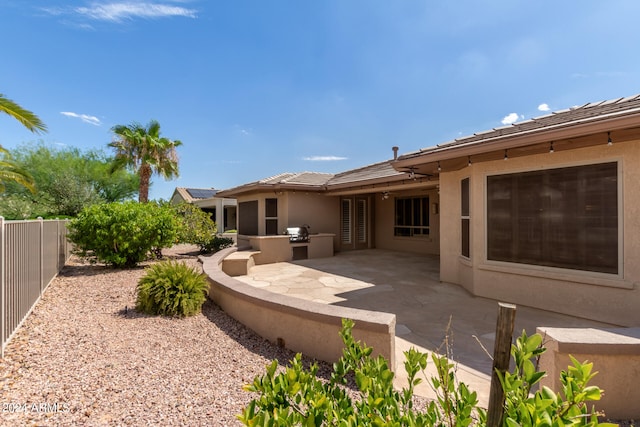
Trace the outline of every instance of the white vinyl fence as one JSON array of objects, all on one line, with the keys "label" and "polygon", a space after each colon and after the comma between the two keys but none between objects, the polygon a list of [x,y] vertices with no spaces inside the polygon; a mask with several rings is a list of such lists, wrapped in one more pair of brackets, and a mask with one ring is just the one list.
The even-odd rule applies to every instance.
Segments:
[{"label": "white vinyl fence", "polygon": [[67,241],[67,220],[44,220],[6,221],[0,215],[0,331],[2,346],[0,357],[4,357],[4,351],[7,344],[29,314],[48,286],[65,264],[71,254],[71,246]]}]

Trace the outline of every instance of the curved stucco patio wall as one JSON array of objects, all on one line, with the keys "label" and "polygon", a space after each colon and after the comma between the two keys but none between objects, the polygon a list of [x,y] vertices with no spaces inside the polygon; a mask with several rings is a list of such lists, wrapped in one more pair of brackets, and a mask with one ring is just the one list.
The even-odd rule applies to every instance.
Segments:
[{"label": "curved stucco patio wall", "polygon": [[228,314],[266,339],[295,352],[300,352],[309,357],[329,362],[336,362],[342,355],[343,343],[339,333],[343,317],[354,320],[355,324],[353,331],[354,338],[374,348],[374,355],[383,355],[389,362],[391,368],[395,370],[395,334],[396,318],[394,314],[329,305],[278,294],[251,286],[225,274],[222,270],[221,265],[224,258],[238,249],[229,248],[207,257],[201,257],[204,272],[208,277],[210,284],[209,297]]}]

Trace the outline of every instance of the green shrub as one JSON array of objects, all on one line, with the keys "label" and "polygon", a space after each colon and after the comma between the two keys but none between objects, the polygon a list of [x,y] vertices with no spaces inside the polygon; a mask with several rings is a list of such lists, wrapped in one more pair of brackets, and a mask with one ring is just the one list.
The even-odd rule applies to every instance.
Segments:
[{"label": "green shrub", "polygon": [[161,207],[151,203],[139,203],[132,201],[120,203],[99,204],[87,207],[69,224],[69,239],[74,245],[75,252],[93,262],[99,261],[115,267],[132,267],[145,260],[148,255],[152,250],[159,254],[161,248],[173,246],[177,237],[177,219],[175,213],[167,207]]},{"label": "green shrub", "polygon": [[140,279],[137,286],[137,292],[136,309],[147,314],[171,316],[189,316],[199,313],[207,295],[208,283],[206,276],[195,269],[188,266],[184,263],[173,261],[164,261],[155,264],[148,268],[145,276]]},{"label": "green shrub", "polygon": [[179,224],[178,241],[182,243],[188,243],[198,245],[201,252],[209,252],[205,249],[210,247],[212,239],[216,236],[217,227],[215,223],[211,218],[209,213],[205,212],[197,206],[184,202],[177,205],[171,205],[180,220]]},{"label": "green shrub", "polygon": [[[317,379],[317,363],[305,370],[298,353],[283,372],[277,373],[277,362],[273,360],[265,375],[256,377],[252,383],[244,387],[247,391],[258,393],[259,397],[251,401],[238,418],[245,426],[338,426],[344,427],[369,426],[483,426],[487,424],[486,411],[478,406],[477,394],[456,379],[454,366],[447,357],[431,353],[437,374],[429,380],[437,396],[422,408],[414,407],[414,387],[423,380],[416,375],[426,369],[428,356],[413,349],[406,352],[404,365],[408,378],[408,387],[398,391],[393,388],[393,374],[383,356],[371,357],[372,349],[354,341],[351,331],[354,324],[352,320],[343,320],[341,335],[345,345],[341,359],[333,365],[333,372],[329,381]],[[530,387],[539,381],[543,374],[536,371],[530,360],[543,352],[540,335],[528,337],[524,332],[510,351],[516,362],[514,373],[504,375],[502,381],[506,399],[503,425],[508,427],[536,425],[554,427],[569,426],[598,426],[597,416],[586,408],[586,401],[600,399],[600,388],[586,386],[592,376],[590,364],[581,364],[573,359],[574,366],[562,374],[564,396],[556,395],[546,388],[529,398]],[[344,390],[349,377],[354,378],[358,394],[353,398]]]},{"label": "green shrub", "polygon": [[587,385],[595,374],[592,370],[594,364],[585,362],[581,363],[571,355],[572,366],[560,373],[561,392],[556,394],[546,386],[531,394],[532,387],[538,383],[545,373],[537,370],[533,362],[545,350],[542,346],[542,335],[536,334],[529,337],[523,332],[511,349],[511,354],[516,366],[512,373],[507,372],[499,377],[505,396],[504,414],[503,425],[513,427],[521,425],[528,426],[589,426],[606,425],[598,422],[596,411],[587,402],[600,400],[602,392],[599,387]]},{"label": "green shrub", "polygon": [[200,246],[201,252],[205,253],[218,252],[219,250],[227,248],[233,246],[235,240],[228,238],[217,236],[215,236],[203,245]]}]

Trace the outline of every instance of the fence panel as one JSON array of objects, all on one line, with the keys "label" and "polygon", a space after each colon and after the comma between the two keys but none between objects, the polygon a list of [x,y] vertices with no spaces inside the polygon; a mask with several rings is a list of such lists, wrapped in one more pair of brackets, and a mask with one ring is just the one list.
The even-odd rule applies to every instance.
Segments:
[{"label": "fence panel", "polygon": [[0,216],[0,331],[2,342],[2,350],[0,357],[4,357],[4,349],[14,334],[39,300],[45,289],[62,268],[70,255],[70,246],[66,241],[67,221],[62,220],[5,221]]}]

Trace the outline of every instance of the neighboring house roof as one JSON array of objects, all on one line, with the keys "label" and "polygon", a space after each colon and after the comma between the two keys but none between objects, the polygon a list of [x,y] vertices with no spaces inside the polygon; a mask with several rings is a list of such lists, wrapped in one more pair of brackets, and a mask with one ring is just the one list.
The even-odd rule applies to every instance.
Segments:
[{"label": "neighboring house roof", "polygon": [[211,188],[192,188],[176,187],[176,188],[172,197],[172,201],[177,195],[183,200],[190,203],[199,200],[211,198],[216,196],[218,190]]},{"label": "neighboring house roof", "polygon": [[[394,168],[406,168],[417,164],[416,160],[436,162],[458,157],[479,155],[493,151],[502,156],[502,150],[520,149],[538,144],[555,143],[555,149],[576,148],[607,142],[609,136],[618,141],[631,139],[631,135],[626,135],[623,130],[640,127],[640,94],[635,96],[585,104],[498,128],[477,133],[448,142],[399,156],[394,164]],[[598,139],[593,138],[593,134],[600,134]],[[591,140],[586,140],[587,136],[592,136]]]}]

